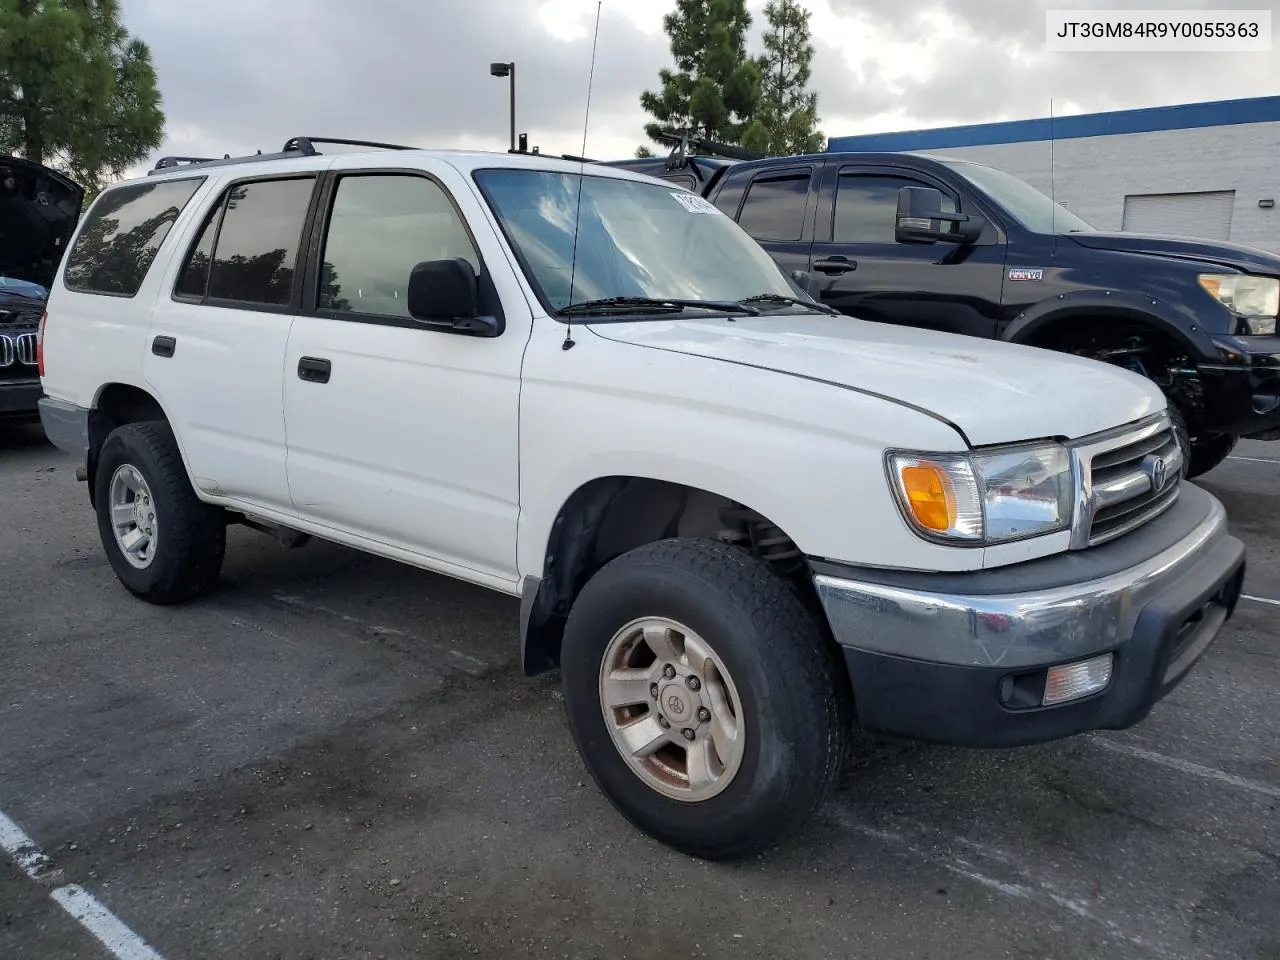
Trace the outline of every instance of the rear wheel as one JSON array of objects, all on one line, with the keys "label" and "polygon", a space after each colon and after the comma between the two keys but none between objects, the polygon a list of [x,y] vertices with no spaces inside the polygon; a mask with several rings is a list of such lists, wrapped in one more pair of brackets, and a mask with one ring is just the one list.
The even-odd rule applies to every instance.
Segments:
[{"label": "rear wheel", "polygon": [[222,511],[200,501],[195,495],[170,426],[161,421],[128,424],[113,431],[102,446],[95,472],[95,498],[100,536],[113,571],[129,591],[151,603],[166,604],[192,599],[211,590],[218,580],[225,550],[225,518]]},{"label": "rear wheel", "polygon": [[832,646],[793,591],[749,553],[709,540],[668,540],[639,547],[608,564],[587,583],[569,615],[562,652],[562,680],[570,726],[581,755],[599,787],[633,825],[682,852],[710,859],[737,858],[777,844],[800,830],[836,781],[848,729],[847,682]]}]

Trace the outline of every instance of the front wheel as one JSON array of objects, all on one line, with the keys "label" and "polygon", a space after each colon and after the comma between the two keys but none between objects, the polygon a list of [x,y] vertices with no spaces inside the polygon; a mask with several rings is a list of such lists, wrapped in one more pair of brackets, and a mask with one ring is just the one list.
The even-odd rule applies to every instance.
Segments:
[{"label": "front wheel", "polygon": [[219,577],[225,549],[226,524],[222,511],[197,499],[170,426],[163,422],[129,423],[111,432],[100,450],[95,473],[95,499],[100,536],[110,563],[118,578],[131,593],[151,603],[166,604],[192,599],[213,589]]},{"label": "front wheel", "polygon": [[1219,466],[1233,451],[1238,441],[1237,437],[1227,434],[1206,433],[1192,437],[1189,433],[1185,416],[1173,402],[1169,402],[1169,411],[1179,445],[1182,447],[1186,465],[1185,476],[1189,479],[1205,474]]},{"label": "front wheel", "polygon": [[834,650],[798,597],[760,561],[739,549],[707,540],[669,540],[642,546],[610,562],[588,582],[570,612],[562,650],[562,678],[569,723],[579,751],[599,787],[633,824],[657,839],[685,853],[709,859],[730,859],[773,846],[799,831],[835,783],[848,729],[848,684]]}]

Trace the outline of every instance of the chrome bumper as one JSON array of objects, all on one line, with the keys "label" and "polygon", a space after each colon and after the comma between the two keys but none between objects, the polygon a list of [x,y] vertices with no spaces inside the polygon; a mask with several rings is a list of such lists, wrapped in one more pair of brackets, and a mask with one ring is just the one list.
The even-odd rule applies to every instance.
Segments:
[{"label": "chrome bumper", "polygon": [[[873,654],[967,667],[1021,668],[1069,661],[1116,648],[1132,639],[1144,610],[1156,599],[1188,591],[1190,574],[1196,582],[1230,577],[1233,563],[1242,561],[1243,547],[1228,535],[1225,509],[1214,497],[1188,485],[1183,497],[1203,498],[1203,516],[1178,542],[1118,572],[1089,580],[1089,552],[1062,558],[1063,569],[1081,574],[1080,580],[1021,592],[934,592],[929,589],[820,573],[813,578],[835,638],[844,647]],[[976,580],[999,581],[1002,570],[970,574]],[[1012,568],[1005,576],[1016,587],[1018,572]],[[917,578],[926,581],[937,576],[924,573]],[[1207,563],[1214,569],[1200,570]]]}]

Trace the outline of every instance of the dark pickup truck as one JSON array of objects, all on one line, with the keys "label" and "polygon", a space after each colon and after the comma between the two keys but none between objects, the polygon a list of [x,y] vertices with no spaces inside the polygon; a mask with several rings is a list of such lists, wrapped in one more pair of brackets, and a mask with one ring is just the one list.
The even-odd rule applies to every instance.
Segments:
[{"label": "dark pickup truck", "polygon": [[49,289],[81,210],[85,191],[76,183],[50,168],[20,158],[0,156],[0,421],[39,421],[37,402],[42,395],[37,348],[38,326],[43,313]]},{"label": "dark pickup truck", "polygon": [[684,141],[669,156],[606,163],[662,178],[697,192],[738,221],[788,272],[804,271],[809,289],[830,306],[861,319],[924,327],[1010,341],[1091,357],[1134,370],[1158,384],[1183,422],[1192,476],[1211,470],[1229,454],[1239,437],[1280,439],[1280,340],[1275,333],[1280,300],[1280,257],[1245,246],[1206,240],[1100,232],[1022,180],[985,165],[942,157],[880,153],[834,153],[752,160],[695,155]]}]

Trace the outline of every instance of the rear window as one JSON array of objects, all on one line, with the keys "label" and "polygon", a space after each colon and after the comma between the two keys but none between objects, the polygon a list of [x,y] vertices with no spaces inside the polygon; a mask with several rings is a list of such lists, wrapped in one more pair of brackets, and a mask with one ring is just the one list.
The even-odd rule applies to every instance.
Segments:
[{"label": "rear window", "polygon": [[85,217],[83,227],[68,255],[64,281],[68,288],[79,292],[130,297],[136,294],[174,222],[203,182],[204,177],[133,184],[112,189],[104,194]]}]

